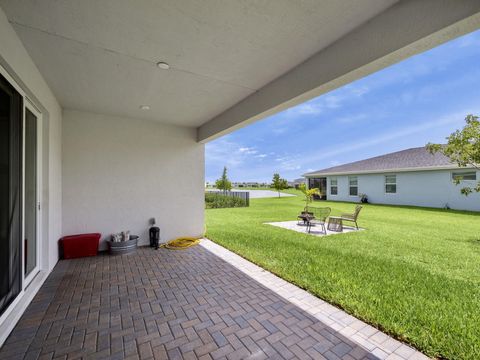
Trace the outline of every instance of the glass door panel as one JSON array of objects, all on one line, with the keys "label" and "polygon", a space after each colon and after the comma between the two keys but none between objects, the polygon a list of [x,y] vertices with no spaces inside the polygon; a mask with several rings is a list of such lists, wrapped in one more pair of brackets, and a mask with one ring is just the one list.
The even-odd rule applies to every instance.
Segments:
[{"label": "glass door panel", "polygon": [[22,97],[8,82],[4,77],[0,75],[0,316],[20,292],[22,275],[21,268],[21,236],[22,231],[21,218],[22,209],[21,194],[21,160],[22,114]]},{"label": "glass door panel", "polygon": [[24,159],[25,163],[24,172],[24,258],[24,264],[25,278],[37,267],[37,213],[38,209],[37,190],[37,117],[27,108],[25,108],[25,136]]}]

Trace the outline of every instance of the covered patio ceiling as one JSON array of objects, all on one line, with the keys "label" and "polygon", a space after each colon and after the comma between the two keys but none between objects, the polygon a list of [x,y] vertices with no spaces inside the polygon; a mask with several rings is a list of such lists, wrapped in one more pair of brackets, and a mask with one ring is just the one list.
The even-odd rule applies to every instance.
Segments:
[{"label": "covered patio ceiling", "polygon": [[[297,2],[288,0],[252,1],[186,1],[166,0],[157,2],[145,1],[112,0],[106,1],[0,0],[0,5],[59,101],[64,108],[143,119],[198,128],[198,141],[207,141],[239,127],[314,97],[402,59],[480,27],[480,2],[473,0],[415,1],[379,0],[307,1]],[[170,70],[162,70],[157,65],[158,61],[170,64]],[[142,105],[148,105],[150,110],[141,110]]]}]

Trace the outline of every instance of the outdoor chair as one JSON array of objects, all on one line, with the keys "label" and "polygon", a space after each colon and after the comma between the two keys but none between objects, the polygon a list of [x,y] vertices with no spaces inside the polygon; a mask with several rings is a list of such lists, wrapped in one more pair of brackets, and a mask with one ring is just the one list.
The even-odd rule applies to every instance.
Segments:
[{"label": "outdoor chair", "polygon": [[307,230],[310,234],[311,228],[311,227],[317,225],[321,225],[322,228],[324,233],[326,234],[326,232],[325,223],[327,219],[331,212],[331,208],[330,207],[326,207],[318,208],[309,207],[307,211],[313,213],[313,217],[307,221]]},{"label": "outdoor chair", "polygon": [[353,214],[343,214],[339,217],[343,220],[341,221],[347,221],[354,222],[357,230],[360,228],[358,228],[357,219],[359,214],[363,206],[357,205]]}]

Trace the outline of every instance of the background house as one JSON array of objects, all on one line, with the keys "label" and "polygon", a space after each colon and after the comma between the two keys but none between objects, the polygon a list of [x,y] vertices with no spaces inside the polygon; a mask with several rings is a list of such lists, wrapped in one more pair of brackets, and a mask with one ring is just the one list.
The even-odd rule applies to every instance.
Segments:
[{"label": "background house", "polygon": [[295,179],[292,181],[288,181],[288,186],[295,188],[298,188],[299,185],[302,184],[306,183],[306,181],[304,177],[299,178]]},{"label": "background house", "polygon": [[[469,186],[475,184],[480,174],[473,168],[460,168],[443,155],[438,153],[434,155],[430,154],[423,146],[387,154],[363,160],[316,171],[305,174],[309,188],[318,187],[326,199],[333,201],[359,201],[359,195],[366,194],[371,203],[421,206],[480,211],[480,193],[474,193],[467,196],[460,194],[462,184]],[[461,183],[457,185],[452,179],[460,177]]]}]

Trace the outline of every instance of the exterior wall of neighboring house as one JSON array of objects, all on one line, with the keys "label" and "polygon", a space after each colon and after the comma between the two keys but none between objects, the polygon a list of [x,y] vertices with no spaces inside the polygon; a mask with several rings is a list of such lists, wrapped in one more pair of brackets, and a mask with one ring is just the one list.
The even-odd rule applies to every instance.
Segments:
[{"label": "exterior wall of neighboring house", "polygon": [[[461,172],[467,170],[435,170],[433,171],[425,171],[381,173],[370,174],[327,176],[327,199],[333,201],[348,201],[359,202],[359,196],[349,196],[349,176],[357,176],[358,182],[358,194],[367,194],[370,203],[385,204],[422,206],[442,208],[448,205],[451,209],[480,211],[480,194],[475,192],[466,197],[460,193],[460,189],[464,186],[474,185],[477,181],[463,181],[457,186],[452,180],[452,172]],[[396,175],[396,193],[385,193],[385,175]],[[332,179],[337,179],[338,194],[334,196],[331,192],[331,187]],[[480,172],[477,170],[477,180],[480,180]]]},{"label": "exterior wall of neighboring house", "polygon": [[23,286],[24,291],[17,296],[10,306],[0,317],[0,346],[25,310],[27,306],[57,262],[58,258],[57,240],[61,235],[62,209],[61,192],[62,185],[61,170],[61,134],[62,118],[61,107],[47,84],[30,57],[2,10],[0,8],[0,72],[11,83],[40,110],[42,116],[41,163],[41,198],[40,225],[42,242],[39,251],[40,271],[27,287]]},{"label": "exterior wall of neighboring house", "polygon": [[[161,240],[165,241],[182,236],[195,236],[202,235],[204,228],[204,145],[196,142],[196,129],[164,125],[155,122],[136,119],[131,119],[67,110],[64,112],[63,135],[63,234],[70,234],[88,232],[101,232],[104,240],[112,233],[129,230],[134,234],[140,234],[141,244],[148,244],[149,219],[155,217],[161,232]],[[104,241],[100,248],[106,248]]]}]

